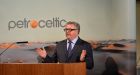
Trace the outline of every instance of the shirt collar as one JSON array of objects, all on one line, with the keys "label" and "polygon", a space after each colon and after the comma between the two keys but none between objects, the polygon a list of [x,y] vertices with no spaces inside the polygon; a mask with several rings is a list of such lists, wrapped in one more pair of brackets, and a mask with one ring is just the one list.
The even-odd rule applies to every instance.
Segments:
[{"label": "shirt collar", "polygon": [[[75,39],[71,40],[73,44],[74,43],[75,44],[78,39],[78,35]],[[67,40],[67,44],[69,41],[70,40]]]}]

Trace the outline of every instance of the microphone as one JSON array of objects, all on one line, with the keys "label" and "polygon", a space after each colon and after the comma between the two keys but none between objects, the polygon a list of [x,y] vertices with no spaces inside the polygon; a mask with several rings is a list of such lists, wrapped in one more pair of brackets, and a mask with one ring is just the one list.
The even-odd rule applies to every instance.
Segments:
[{"label": "microphone", "polygon": [[28,41],[21,41],[19,42],[15,42],[11,44],[4,50],[0,53],[0,64],[1,62],[1,55],[11,47],[15,44],[19,44],[28,43]]},{"label": "microphone", "polygon": [[28,41],[19,41],[21,42],[16,42],[16,44],[19,44],[28,43]]}]

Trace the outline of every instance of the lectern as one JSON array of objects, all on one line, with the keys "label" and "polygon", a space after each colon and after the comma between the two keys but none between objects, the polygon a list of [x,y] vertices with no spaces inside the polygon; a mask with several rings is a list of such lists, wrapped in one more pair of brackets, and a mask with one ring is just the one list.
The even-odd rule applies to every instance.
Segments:
[{"label": "lectern", "polygon": [[31,63],[33,64],[19,63],[6,63],[0,64],[0,75],[86,75],[86,66],[85,62],[81,62],[83,63],[41,63],[37,64]]}]

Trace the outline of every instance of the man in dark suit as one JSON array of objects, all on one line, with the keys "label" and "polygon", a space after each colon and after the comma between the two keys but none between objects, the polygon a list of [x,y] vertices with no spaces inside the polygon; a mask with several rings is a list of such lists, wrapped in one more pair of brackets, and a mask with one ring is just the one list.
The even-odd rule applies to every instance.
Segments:
[{"label": "man in dark suit", "polygon": [[64,40],[59,42],[58,43],[56,46],[56,48],[54,54],[51,56],[48,55],[46,51],[39,48],[37,49],[37,53],[43,58],[43,62],[49,63],[53,62],[55,63],[57,62],[62,63],[66,63],[81,62],[86,62],[86,65],[87,69],[92,69],[94,65],[93,56],[93,54],[91,46],[89,43],[79,38],[81,37],[78,36],[80,32],[80,27],[79,23],[75,22],[71,22],[71,20],[69,23],[68,21],[64,27],[65,28],[64,30],[66,34],[67,39]]}]

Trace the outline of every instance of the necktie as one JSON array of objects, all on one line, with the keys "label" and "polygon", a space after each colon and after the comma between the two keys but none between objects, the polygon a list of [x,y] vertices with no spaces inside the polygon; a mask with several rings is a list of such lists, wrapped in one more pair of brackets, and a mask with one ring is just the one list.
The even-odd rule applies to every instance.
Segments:
[{"label": "necktie", "polygon": [[69,42],[68,51],[68,58],[72,49],[72,44],[71,46],[72,42],[73,41],[71,41],[69,40],[68,44]]}]

